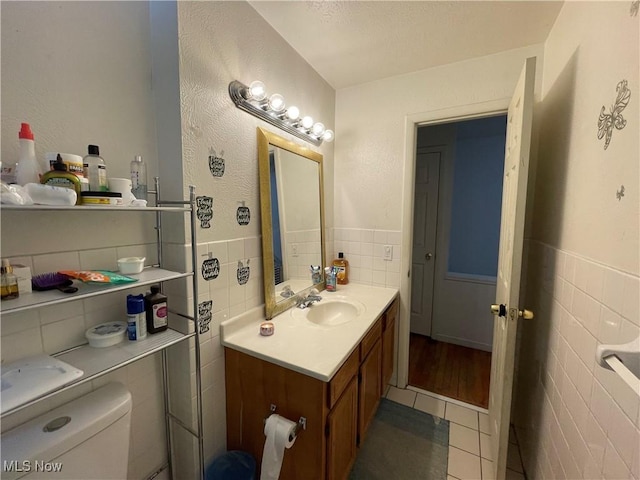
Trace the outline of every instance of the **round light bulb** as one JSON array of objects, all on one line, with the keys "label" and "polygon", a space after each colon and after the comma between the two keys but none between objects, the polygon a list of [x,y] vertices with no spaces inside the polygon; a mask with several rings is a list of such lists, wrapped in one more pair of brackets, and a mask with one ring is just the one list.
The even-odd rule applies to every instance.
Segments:
[{"label": "round light bulb", "polygon": [[289,120],[294,121],[298,119],[300,115],[300,112],[298,107],[294,106],[290,106],[287,110],[286,115]]},{"label": "round light bulb", "polygon": [[269,105],[269,109],[277,113],[283,111],[285,108],[285,103],[284,98],[282,95],[275,93],[270,96],[268,104]]},{"label": "round light bulb", "polygon": [[251,83],[248,90],[250,98],[257,101],[263,101],[266,97],[266,87],[264,83],[260,81],[256,80]]},{"label": "round light bulb", "polygon": [[329,143],[333,141],[334,137],[334,132],[331,130],[325,130],[325,131],[322,136],[322,139],[327,142]]},{"label": "round light bulb", "polygon": [[301,123],[302,127],[303,127],[308,130],[309,129],[311,129],[314,123],[313,118],[309,116],[306,116],[302,118]]},{"label": "round light bulb", "polygon": [[317,137],[319,137],[323,135],[325,131],[325,125],[320,122],[318,122],[313,125],[312,129],[312,133]]}]

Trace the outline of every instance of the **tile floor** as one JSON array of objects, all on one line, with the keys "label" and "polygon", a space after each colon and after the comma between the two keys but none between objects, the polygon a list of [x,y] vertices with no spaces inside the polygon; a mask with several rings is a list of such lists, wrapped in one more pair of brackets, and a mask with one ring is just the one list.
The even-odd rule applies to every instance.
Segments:
[{"label": "tile floor", "polygon": [[[493,460],[490,448],[490,433],[488,415],[484,409],[454,401],[446,401],[444,397],[412,390],[389,387],[385,398],[450,421],[448,465],[448,480],[489,480],[494,478],[493,469]],[[510,445],[508,456],[507,480],[525,480],[518,448],[515,435],[510,435]]]}]

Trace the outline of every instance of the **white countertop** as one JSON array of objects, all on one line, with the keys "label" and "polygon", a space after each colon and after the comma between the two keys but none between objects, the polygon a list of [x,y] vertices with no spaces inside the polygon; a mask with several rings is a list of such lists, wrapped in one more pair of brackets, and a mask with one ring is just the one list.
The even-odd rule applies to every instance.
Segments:
[{"label": "white countertop", "polygon": [[329,381],[359,343],[376,320],[392,302],[398,293],[398,289],[356,284],[351,283],[347,285],[338,285],[337,292],[321,291],[321,297],[328,299],[341,296],[362,303],[366,310],[354,320],[341,325],[331,326],[316,325],[305,319],[293,317],[291,308],[270,320],[274,325],[274,334],[270,336],[261,336],[259,332],[260,323],[264,320],[264,311],[262,307],[254,309],[241,316],[226,321],[221,324],[221,343],[225,346],[324,381]]}]

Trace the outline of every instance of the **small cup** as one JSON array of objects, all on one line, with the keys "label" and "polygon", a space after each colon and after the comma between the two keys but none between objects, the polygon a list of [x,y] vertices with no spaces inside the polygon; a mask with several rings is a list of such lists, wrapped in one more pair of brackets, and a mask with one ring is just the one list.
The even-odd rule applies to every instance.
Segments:
[{"label": "small cup", "polygon": [[131,179],[123,178],[108,178],[108,183],[109,191],[114,192],[121,193],[124,205],[129,205],[135,197],[133,196],[132,191],[132,183]]}]

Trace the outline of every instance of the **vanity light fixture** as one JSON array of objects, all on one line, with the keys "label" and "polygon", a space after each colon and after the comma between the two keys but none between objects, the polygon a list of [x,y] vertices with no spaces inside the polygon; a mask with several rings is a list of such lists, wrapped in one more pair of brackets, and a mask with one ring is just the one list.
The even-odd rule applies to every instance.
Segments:
[{"label": "vanity light fixture", "polygon": [[295,105],[287,107],[283,96],[276,93],[268,96],[265,85],[260,81],[254,81],[248,86],[234,80],[229,85],[229,95],[237,107],[289,133],[305,140],[317,146],[321,145],[323,141],[332,142],[335,136],[333,130],[327,130],[322,122],[315,122],[309,115],[301,118],[300,111]]}]

